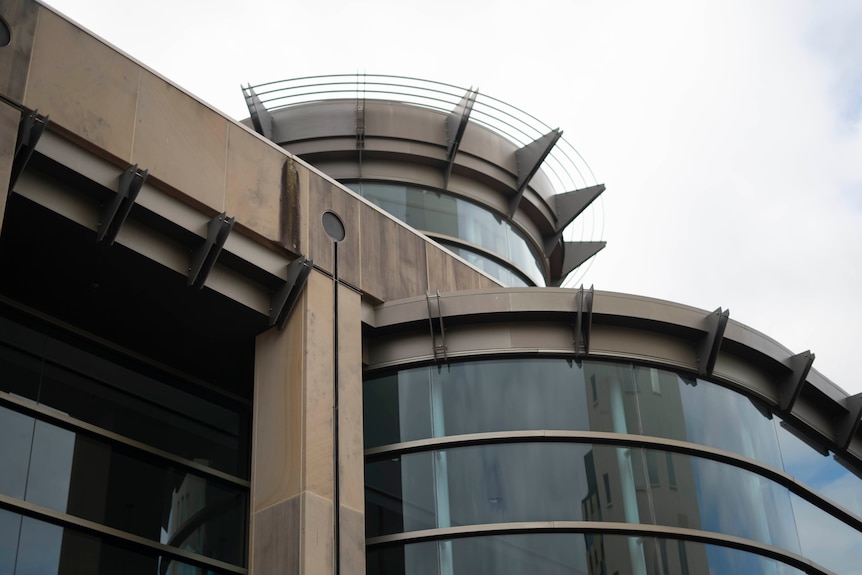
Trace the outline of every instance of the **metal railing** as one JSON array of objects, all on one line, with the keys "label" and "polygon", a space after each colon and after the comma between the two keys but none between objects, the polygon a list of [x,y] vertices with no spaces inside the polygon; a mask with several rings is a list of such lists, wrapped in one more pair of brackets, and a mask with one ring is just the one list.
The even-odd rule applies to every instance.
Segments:
[{"label": "metal railing", "polygon": [[[370,74],[334,74],[287,79],[250,86],[268,110],[272,111],[301,104],[329,100],[345,99],[398,101],[446,113],[454,109],[468,89],[450,84],[403,76]],[[479,92],[473,105],[470,121],[483,126],[521,147],[550,132],[553,128],[526,112],[501,100]],[[590,167],[578,151],[562,136],[542,164],[542,171],[557,194],[594,185],[598,183]],[[601,241],[604,229],[603,206],[601,196],[564,231],[564,238],[571,241]],[[579,281],[589,268],[589,262],[569,277],[565,284],[573,285]]]}]

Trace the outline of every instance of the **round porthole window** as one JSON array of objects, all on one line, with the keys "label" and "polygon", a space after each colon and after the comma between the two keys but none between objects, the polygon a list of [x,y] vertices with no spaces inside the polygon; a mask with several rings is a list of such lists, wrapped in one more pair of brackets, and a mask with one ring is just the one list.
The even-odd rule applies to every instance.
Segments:
[{"label": "round porthole window", "polygon": [[8,25],[2,17],[0,17],[0,48],[7,46],[11,41],[11,31]]}]

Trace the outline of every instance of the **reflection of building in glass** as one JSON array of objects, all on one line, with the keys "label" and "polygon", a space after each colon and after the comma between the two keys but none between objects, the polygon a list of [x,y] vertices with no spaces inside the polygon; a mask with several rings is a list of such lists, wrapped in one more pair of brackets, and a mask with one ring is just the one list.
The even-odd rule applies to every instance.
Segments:
[{"label": "reflection of building in glass", "polygon": [[251,117],[244,125],[223,116],[37,2],[12,0],[0,3],[0,19],[13,32],[0,57],[0,573],[264,574],[619,575],[853,573],[862,554],[861,397],[850,397],[811,367],[812,354],[794,354],[718,311],[712,313],[637,296],[557,287],[605,244],[579,227],[603,189],[559,133],[512,106],[470,90],[415,79],[373,76],[308,78],[245,89]]}]

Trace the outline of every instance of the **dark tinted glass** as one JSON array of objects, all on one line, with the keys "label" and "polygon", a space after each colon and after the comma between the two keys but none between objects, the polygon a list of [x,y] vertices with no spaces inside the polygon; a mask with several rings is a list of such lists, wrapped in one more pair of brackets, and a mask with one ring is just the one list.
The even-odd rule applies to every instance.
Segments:
[{"label": "dark tinted glass", "polygon": [[39,401],[79,419],[163,450],[235,475],[244,476],[246,466],[240,463],[239,436],[239,415],[144,376],[118,369],[114,380],[103,381],[51,363],[46,363]]},{"label": "dark tinted glass", "polygon": [[0,510],[0,569],[0,573],[12,575],[78,575],[83,573],[97,575],[114,575],[120,573],[127,575],[203,575],[222,572],[211,568],[201,568],[154,553],[150,554],[119,546],[108,540],[27,517]]},{"label": "dark tinted glass", "polygon": [[[28,456],[4,458],[3,478],[13,477],[26,479],[25,483],[0,480],[5,494],[127,532],[235,564],[244,564],[246,537],[244,530],[247,508],[245,489],[216,482],[120,447],[40,421],[34,421],[0,408],[0,428],[7,421],[24,421],[19,447],[29,443]],[[1,447],[6,439],[0,439]]]},{"label": "dark tinted glass", "polygon": [[37,357],[9,346],[0,344],[0,386],[0,390],[21,397],[33,400],[37,398],[41,366],[41,359]]}]

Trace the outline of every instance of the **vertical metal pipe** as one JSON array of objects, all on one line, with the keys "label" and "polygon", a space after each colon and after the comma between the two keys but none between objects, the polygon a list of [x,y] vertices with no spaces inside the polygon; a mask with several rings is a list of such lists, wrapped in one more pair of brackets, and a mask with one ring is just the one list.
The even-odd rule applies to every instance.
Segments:
[{"label": "vertical metal pipe", "polygon": [[338,272],[338,254],[337,241],[333,241],[333,381],[333,469],[334,487],[333,491],[334,523],[333,545],[334,549],[334,575],[340,575],[340,492],[339,459],[339,379],[338,373],[339,359],[338,351],[339,347],[338,329],[339,307],[338,293],[339,289]]}]

